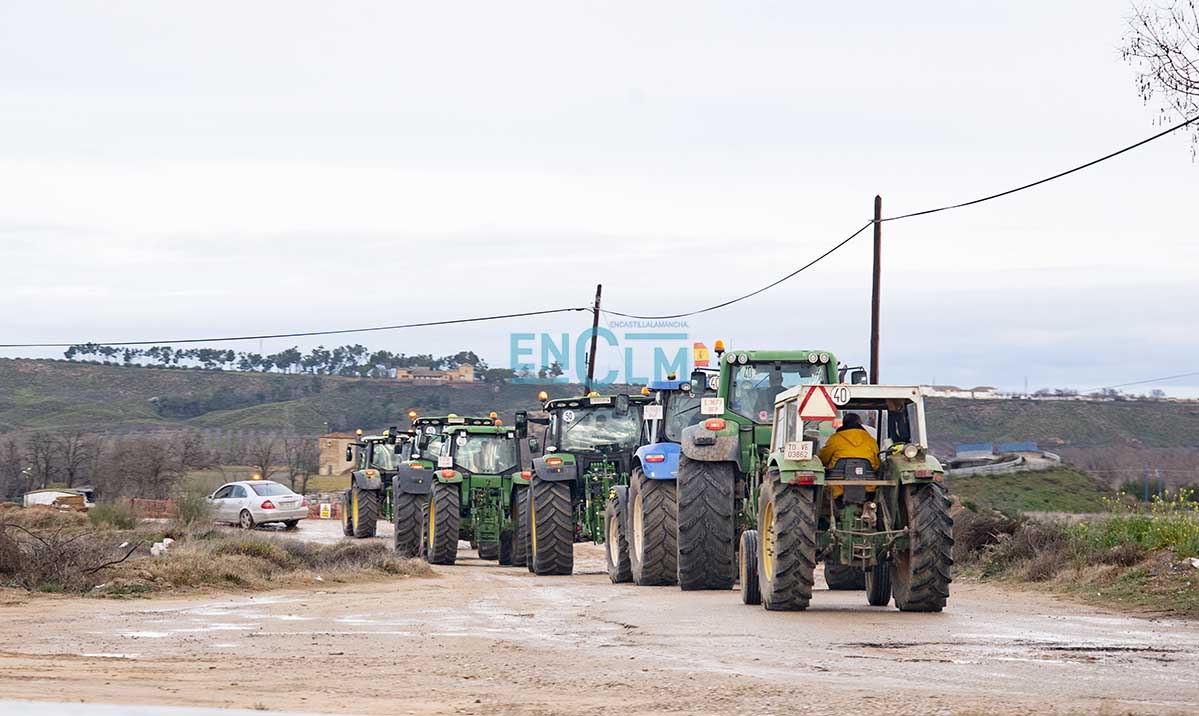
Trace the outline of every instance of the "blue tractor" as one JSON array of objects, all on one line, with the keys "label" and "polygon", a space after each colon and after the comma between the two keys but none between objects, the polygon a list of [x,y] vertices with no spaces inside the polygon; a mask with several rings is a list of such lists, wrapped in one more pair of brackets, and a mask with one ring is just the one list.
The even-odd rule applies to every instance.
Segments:
[{"label": "blue tractor", "polygon": [[677,508],[676,487],[682,430],[701,421],[701,401],[704,396],[716,394],[718,372],[698,368],[688,379],[669,378],[650,382],[645,391],[654,397],[653,403],[644,407],[643,445],[635,451],[626,506],[629,560],[633,582],[643,586],[672,585],[677,584]]}]

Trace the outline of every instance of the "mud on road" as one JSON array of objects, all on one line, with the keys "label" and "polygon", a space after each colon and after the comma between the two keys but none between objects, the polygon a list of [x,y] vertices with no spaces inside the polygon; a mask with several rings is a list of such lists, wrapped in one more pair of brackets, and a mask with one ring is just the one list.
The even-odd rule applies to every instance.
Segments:
[{"label": "mud on road", "polygon": [[[468,551],[454,567],[437,567],[435,577],[259,594],[120,601],[6,594],[0,609],[0,698],[85,701],[376,714],[820,713],[953,714],[1095,713],[1178,714],[1199,712],[1199,625],[1110,614],[1040,595],[958,583],[943,614],[910,614],[866,606],[862,592],[818,592],[807,613],[773,613],[741,605],[736,592],[705,593],[609,584],[600,548],[578,544],[575,576],[536,578],[525,571],[478,560]],[[303,537],[322,539],[324,526],[304,525]]]}]

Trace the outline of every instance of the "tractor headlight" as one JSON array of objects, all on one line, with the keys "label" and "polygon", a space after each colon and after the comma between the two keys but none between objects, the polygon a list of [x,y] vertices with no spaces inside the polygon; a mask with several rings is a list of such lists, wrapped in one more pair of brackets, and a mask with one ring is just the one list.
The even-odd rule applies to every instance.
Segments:
[{"label": "tractor headlight", "polygon": [[740,354],[737,359],[740,364],[746,364],[748,361],[748,355],[746,354]]},{"label": "tractor headlight", "polygon": [[810,353],[808,357],[809,363],[815,364],[819,362],[819,355],[814,353]]},{"label": "tractor headlight", "polygon": [[902,452],[905,457],[909,459],[914,459],[918,456],[919,452],[919,446],[915,444],[909,444],[904,447]]},{"label": "tractor headlight", "polygon": [[827,353],[821,353],[819,357],[820,362],[826,364],[829,362],[830,358]]}]

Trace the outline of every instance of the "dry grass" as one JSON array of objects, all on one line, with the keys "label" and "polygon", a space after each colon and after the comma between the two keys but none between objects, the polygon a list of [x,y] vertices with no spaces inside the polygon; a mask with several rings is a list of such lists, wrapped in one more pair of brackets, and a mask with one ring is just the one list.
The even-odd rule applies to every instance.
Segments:
[{"label": "dry grass", "polygon": [[[296,539],[208,528],[190,528],[176,524],[142,526],[129,530],[92,524],[84,514],[59,512],[48,508],[9,508],[0,508],[0,585],[28,590],[109,596],[121,596],[208,588],[246,590],[260,590],[325,582],[335,583],[401,576],[426,576],[432,572],[423,561],[399,558],[381,542],[345,541],[327,545],[304,542]],[[163,555],[151,556],[150,546],[166,537],[176,540]]]}]

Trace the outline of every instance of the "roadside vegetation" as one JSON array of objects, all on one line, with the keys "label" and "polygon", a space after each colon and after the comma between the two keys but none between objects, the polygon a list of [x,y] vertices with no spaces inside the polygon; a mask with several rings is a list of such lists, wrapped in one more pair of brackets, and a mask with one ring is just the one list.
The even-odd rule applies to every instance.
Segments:
[{"label": "roadside vegetation", "polygon": [[996,510],[1008,514],[1035,512],[1094,513],[1107,511],[1108,502],[1116,495],[1105,484],[1085,473],[1069,468],[1057,468],[1043,471],[995,475],[953,477],[946,479],[949,492],[961,500],[963,505],[975,510]]},{"label": "roadside vegetation", "polygon": [[23,508],[0,503],[0,585],[33,591],[114,597],[206,589],[254,591],[320,583],[334,583],[393,577],[425,576],[432,572],[420,560],[400,559],[380,541],[348,541],[325,545],[259,533],[238,532],[209,526],[201,510],[181,510],[181,519],[167,523],[143,522],[121,505],[98,506],[91,513],[65,512],[45,507]]},{"label": "roadside vegetation", "polygon": [[1180,492],[1171,500],[1158,499],[1148,508],[1123,501],[1108,501],[1106,514],[1072,522],[1062,519],[1014,517],[995,510],[960,508],[955,515],[955,562],[960,572],[980,579],[1035,584],[1072,595],[1090,603],[1109,607],[1199,618],[1199,567],[1199,521],[1199,504]]}]

